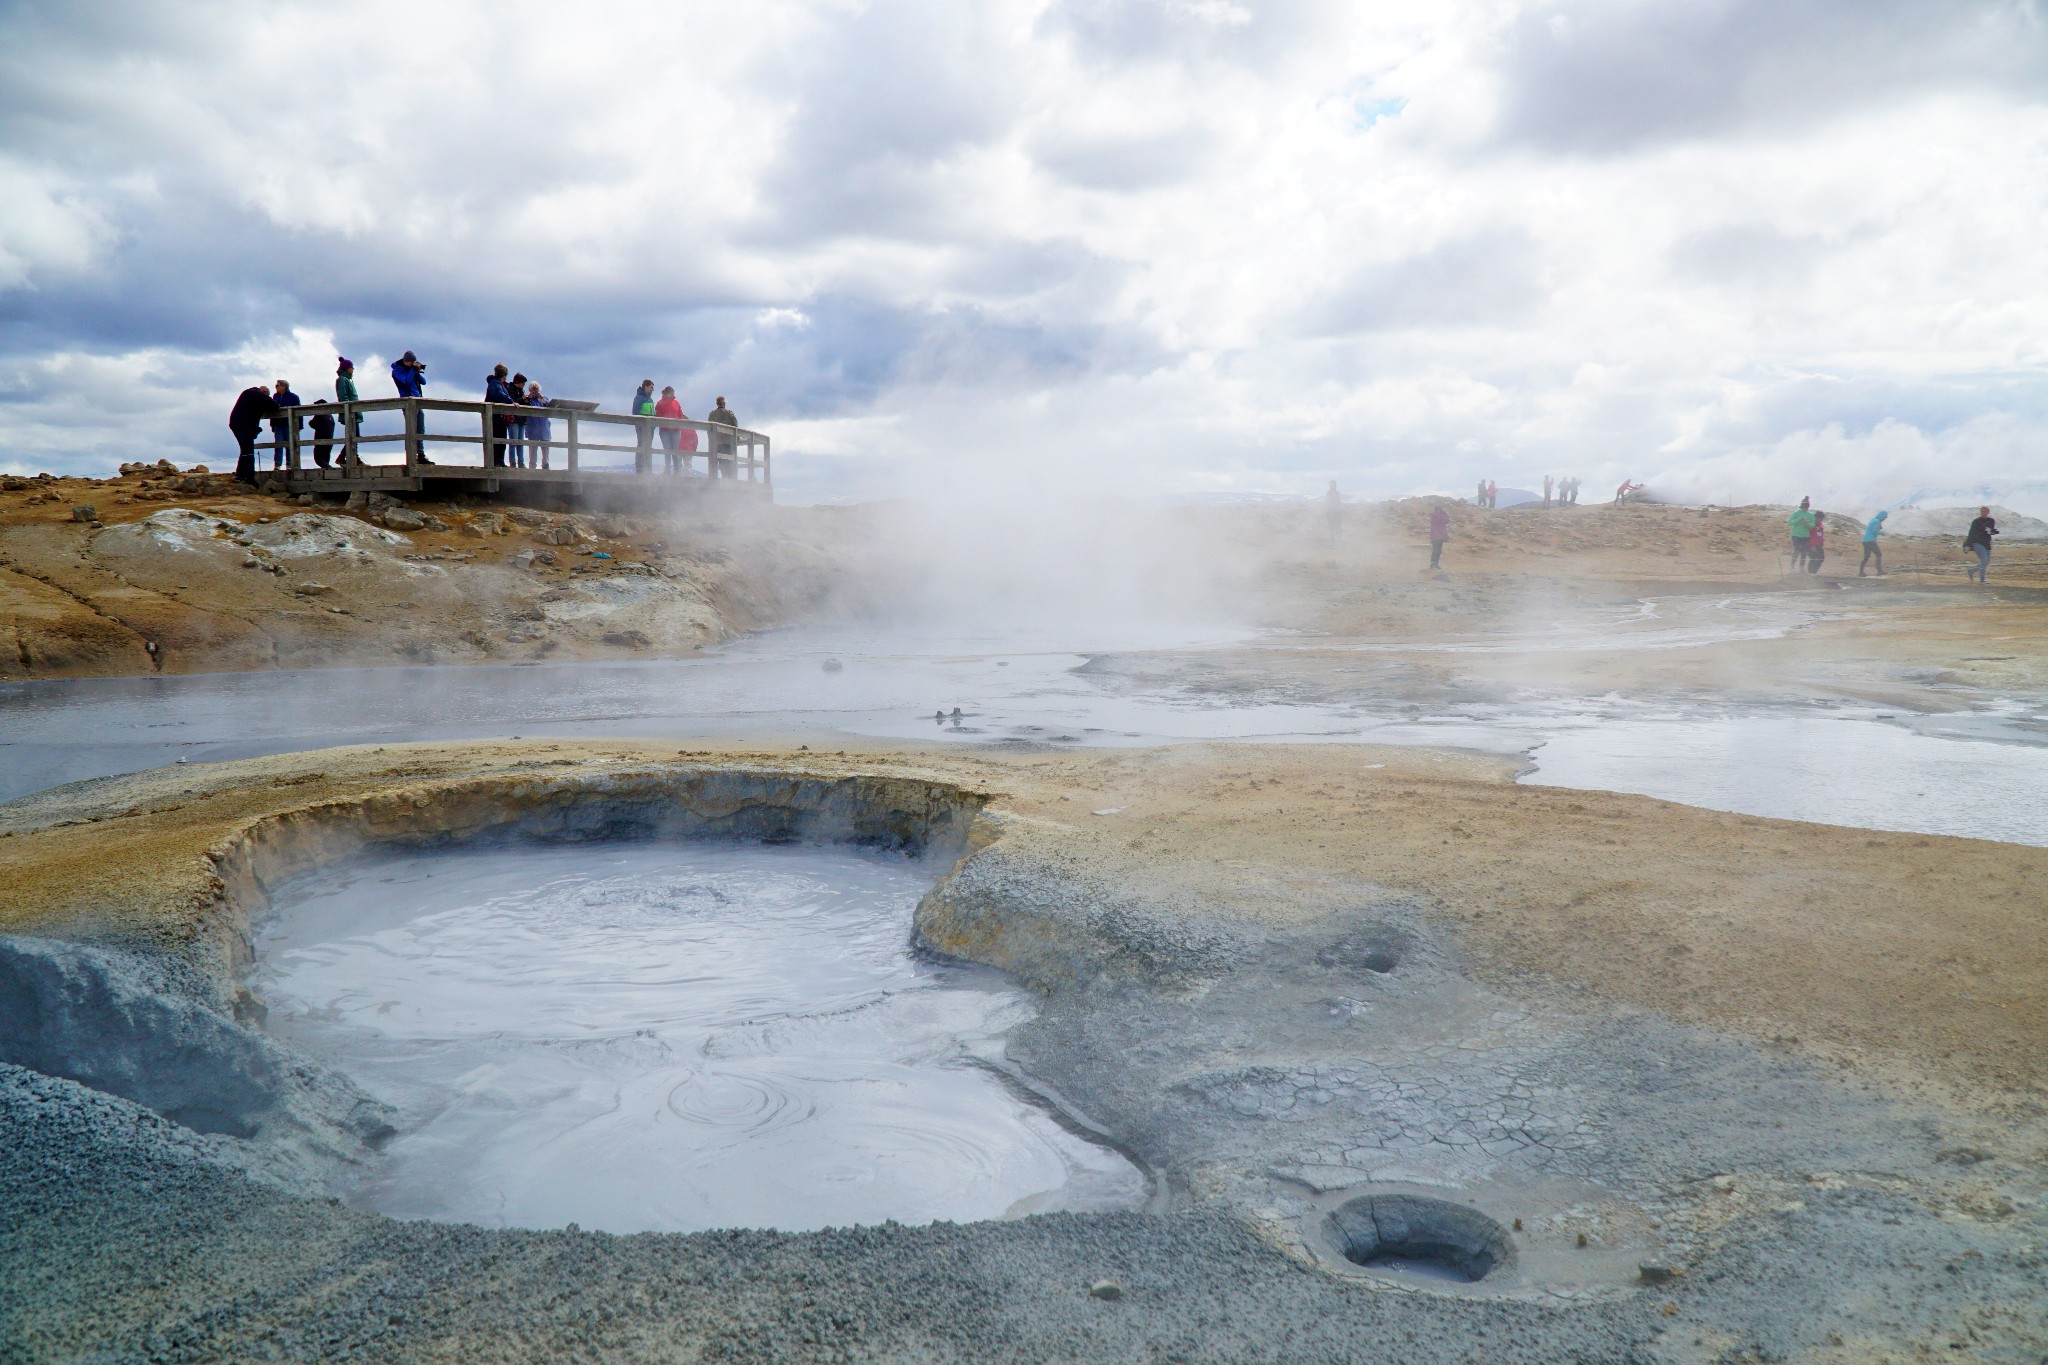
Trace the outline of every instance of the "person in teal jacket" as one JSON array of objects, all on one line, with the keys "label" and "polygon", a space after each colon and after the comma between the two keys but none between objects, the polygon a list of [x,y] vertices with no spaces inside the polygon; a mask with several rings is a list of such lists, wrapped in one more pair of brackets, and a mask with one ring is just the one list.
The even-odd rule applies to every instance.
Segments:
[{"label": "person in teal jacket", "polygon": [[[345,357],[338,357],[335,385],[337,403],[352,404],[361,400],[354,378],[355,368],[353,362]],[[361,416],[352,412],[343,445],[343,463],[360,462],[360,455],[356,448],[352,437],[360,432]]]},{"label": "person in teal jacket", "polygon": [[[652,469],[652,423],[638,423],[635,463],[636,473],[650,473]],[[630,412],[639,417],[652,417],[656,415],[655,385],[652,379],[643,380],[631,403]]]},{"label": "person in teal jacket", "polygon": [[1862,560],[1859,566],[1859,576],[1865,576],[1865,569],[1874,558],[1878,576],[1885,576],[1882,560],[1882,551],[1878,541],[1889,513],[1881,509],[1865,523],[1861,539],[1862,549]]}]

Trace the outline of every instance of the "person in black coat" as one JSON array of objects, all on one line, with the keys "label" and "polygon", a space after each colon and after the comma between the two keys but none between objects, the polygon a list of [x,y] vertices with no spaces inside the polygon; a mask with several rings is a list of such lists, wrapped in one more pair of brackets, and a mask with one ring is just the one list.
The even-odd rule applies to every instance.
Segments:
[{"label": "person in black coat", "polygon": [[[282,469],[286,465],[289,442],[287,420],[281,417],[272,417],[270,424],[276,444],[273,450],[273,470]],[[301,406],[302,400],[290,388],[285,380],[280,379],[275,382],[273,397],[279,409],[293,409]],[[288,426],[295,431],[300,425],[298,419],[292,418]]]},{"label": "person in black coat", "polygon": [[235,474],[237,481],[254,485],[255,463],[254,443],[261,432],[263,420],[279,412],[279,405],[270,392],[261,386],[253,386],[243,391],[238,397],[230,415],[229,428],[236,438],[239,450]]},{"label": "person in black coat", "polygon": [[336,425],[335,415],[325,400],[316,400],[312,406],[313,410],[309,423],[314,440],[313,457],[317,466],[323,469],[329,468]]}]

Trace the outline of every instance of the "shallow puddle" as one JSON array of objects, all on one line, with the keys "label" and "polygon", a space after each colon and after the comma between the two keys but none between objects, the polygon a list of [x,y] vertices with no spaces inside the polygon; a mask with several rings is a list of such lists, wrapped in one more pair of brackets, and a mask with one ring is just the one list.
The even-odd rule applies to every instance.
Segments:
[{"label": "shallow puddle", "polygon": [[254,987],[269,1003],[271,1029],[331,1061],[403,1115],[398,1136],[352,1194],[352,1203],[396,1216],[532,1227],[579,1225],[621,1232],[760,1225],[791,1230],[860,1223],[983,1219],[1043,1210],[1116,1208],[1143,1200],[1145,1179],[1118,1154],[1081,1139],[971,1059],[1000,1052],[1000,1035],[1032,1010],[1029,998],[991,973],[918,961],[908,951],[911,912],[933,873],[903,856],[853,850],[669,843],[391,854],[357,859],[281,887],[259,942]]}]

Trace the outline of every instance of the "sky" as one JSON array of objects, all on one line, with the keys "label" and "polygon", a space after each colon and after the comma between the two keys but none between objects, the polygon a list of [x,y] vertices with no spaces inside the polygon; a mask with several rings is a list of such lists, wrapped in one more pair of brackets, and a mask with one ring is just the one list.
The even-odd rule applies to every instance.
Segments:
[{"label": "sky", "polygon": [[1124,495],[1357,494],[1467,493],[1479,477],[1523,488],[1569,473],[1604,493],[1626,476],[1687,501],[1893,504],[1932,489],[2048,488],[2048,9],[2034,0],[1597,0],[1549,5],[1508,0],[958,0],[603,3],[0,3],[0,471],[109,474],[124,459],[231,460],[225,414],[241,387],[285,376],[304,397],[330,396],[336,354],[356,359],[365,397],[389,396],[388,361],[410,348],[429,364],[430,396],[476,398],[497,361],[615,412],[651,376],[699,417],[717,394],[775,441],[779,497],[793,501],[1099,486]]}]

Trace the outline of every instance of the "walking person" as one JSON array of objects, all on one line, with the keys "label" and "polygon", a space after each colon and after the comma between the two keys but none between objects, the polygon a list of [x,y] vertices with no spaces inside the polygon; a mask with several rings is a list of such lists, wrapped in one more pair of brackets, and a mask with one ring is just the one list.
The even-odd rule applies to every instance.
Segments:
[{"label": "walking person", "polygon": [[1989,506],[1980,507],[1979,516],[1971,522],[1963,548],[1973,551],[1977,560],[1976,565],[1967,569],[1966,577],[1988,586],[1988,567],[1992,552],[1992,538],[2000,534],[1994,518],[1990,514]]},{"label": "walking person", "polygon": [[315,400],[309,424],[314,439],[313,450],[314,463],[322,470],[329,469],[336,420],[334,412],[325,399]]},{"label": "walking person", "polygon": [[1440,502],[1431,511],[1429,522],[1429,534],[1431,547],[1430,570],[1436,571],[1441,569],[1440,563],[1443,547],[1448,538],[1450,520],[1446,510]]},{"label": "walking person", "polygon": [[[345,357],[337,357],[335,392],[337,404],[351,405],[360,401],[354,377],[355,368],[352,361]],[[355,438],[360,435],[361,416],[348,407],[349,415],[346,419],[343,448],[343,464],[360,463],[360,456],[355,445]]]},{"label": "walking person", "polygon": [[[526,456],[527,414],[515,407],[514,412],[507,417],[507,428],[511,466],[521,468],[526,467]],[[511,402],[516,405],[522,402],[528,381],[524,373],[514,373],[508,386]]]},{"label": "walking person", "polygon": [[264,419],[278,412],[278,405],[271,391],[261,386],[251,386],[239,395],[231,411],[228,425],[237,442],[238,454],[234,477],[239,482],[253,486],[255,479],[255,442],[261,432]]},{"label": "walking person", "polygon": [[1477,495],[1475,499],[1475,505],[1484,508],[1487,504],[1487,481],[1482,479],[1477,482]]},{"label": "walking person", "polygon": [[[635,472],[644,474],[652,471],[652,426],[648,421],[636,422],[637,434],[635,458]],[[631,402],[630,411],[639,418],[654,417],[656,408],[655,387],[652,379],[642,381]]]},{"label": "walking person", "polygon": [[[710,453],[711,477],[737,478],[736,442],[733,434],[719,433],[713,436]],[[706,421],[736,431],[738,426],[736,415],[727,407],[725,397],[718,396],[713,410],[707,414]]]},{"label": "walking person", "polygon": [[1874,558],[1878,576],[1885,576],[1879,539],[1889,512],[1880,510],[1866,522],[1861,536],[1862,558],[1859,564],[1858,576],[1865,576],[1867,568]]},{"label": "walking person", "polygon": [[1813,523],[1809,541],[1806,571],[1811,575],[1817,575],[1825,558],[1825,513],[1816,511],[1813,515]]},{"label": "walking person", "polygon": [[[490,468],[504,467],[506,463],[505,451],[508,419],[503,410],[494,410],[490,417],[490,437],[487,463]],[[508,381],[508,367],[500,362],[486,378],[484,402],[493,405],[511,405],[515,400]]]},{"label": "walking person", "polygon": [[551,419],[545,410],[552,405],[552,400],[546,398],[537,383],[530,383],[522,400],[524,406],[534,410],[526,419],[529,453],[529,468],[550,469],[549,444],[552,440]]},{"label": "walking person", "polygon": [[[289,419],[281,414],[271,419],[270,426],[276,444],[273,450],[273,470],[282,469],[286,462],[286,455],[289,444],[287,423],[290,434],[295,435],[300,425],[299,419],[295,413]],[[278,379],[274,386],[274,397],[280,409],[297,409],[303,401],[290,388],[286,380]]]},{"label": "walking person", "polygon": [[1790,536],[1791,572],[1797,572],[1804,568],[1806,560],[1810,552],[1810,543],[1815,514],[1810,510],[1810,498],[1802,498],[1800,505],[1787,519]]},{"label": "walking person", "polygon": [[1487,505],[1490,510],[1498,508],[1498,490],[1497,481],[1489,479],[1486,486]]},{"label": "walking person", "polygon": [[[664,450],[665,472],[671,475],[681,473],[682,459],[679,454],[681,430],[664,426],[660,431],[660,439]],[[685,414],[672,386],[665,386],[654,408],[654,415],[658,417],[680,419],[684,418]]]},{"label": "walking person", "polygon": [[[399,398],[424,398],[425,368],[412,351],[408,350],[391,367],[391,373]],[[408,412],[405,421],[407,461],[428,464],[434,463],[423,454],[423,416],[415,409]]]}]

